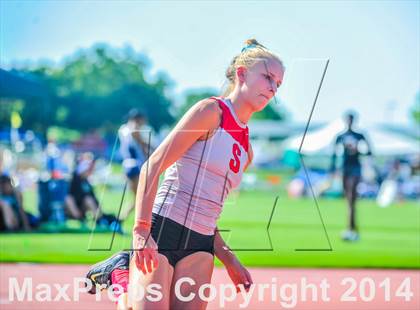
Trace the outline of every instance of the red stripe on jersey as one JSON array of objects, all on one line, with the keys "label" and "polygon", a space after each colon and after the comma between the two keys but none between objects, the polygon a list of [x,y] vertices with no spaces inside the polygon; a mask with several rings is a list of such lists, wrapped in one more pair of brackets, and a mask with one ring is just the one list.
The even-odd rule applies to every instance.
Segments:
[{"label": "red stripe on jersey", "polygon": [[217,100],[222,111],[222,121],[220,127],[230,134],[234,140],[235,140],[244,148],[246,152],[248,152],[249,144],[249,134],[248,127],[243,128],[239,126],[233,115],[231,111],[224,101],[216,97],[211,98]]}]

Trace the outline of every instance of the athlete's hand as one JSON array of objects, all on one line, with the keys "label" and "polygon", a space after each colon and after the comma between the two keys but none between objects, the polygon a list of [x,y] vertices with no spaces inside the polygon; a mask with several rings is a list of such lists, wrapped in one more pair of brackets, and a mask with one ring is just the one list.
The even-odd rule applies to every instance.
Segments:
[{"label": "athlete's hand", "polygon": [[240,292],[239,285],[242,284],[247,292],[248,292],[250,287],[253,282],[252,278],[250,274],[246,268],[235,258],[232,262],[226,265],[226,268],[229,275],[236,288],[237,292]]},{"label": "athlete's hand", "polygon": [[138,228],[135,227],[133,230],[133,247],[135,255],[135,261],[137,268],[143,272],[143,274],[151,273],[158,268],[158,254],[157,250],[158,248],[156,243],[153,239],[148,229]]}]

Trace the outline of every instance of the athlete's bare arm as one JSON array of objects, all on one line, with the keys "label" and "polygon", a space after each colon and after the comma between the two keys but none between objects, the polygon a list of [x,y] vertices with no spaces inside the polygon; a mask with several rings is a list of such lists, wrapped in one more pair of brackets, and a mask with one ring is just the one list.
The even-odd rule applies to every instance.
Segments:
[{"label": "athlete's bare arm", "polygon": [[217,229],[216,229],[215,233],[214,244],[214,252],[217,258],[225,265],[227,265],[231,263],[235,257],[235,256],[231,251],[225,242]]},{"label": "athlete's bare arm", "polygon": [[226,268],[228,273],[238,292],[239,290],[238,285],[242,284],[248,292],[249,287],[253,282],[252,278],[250,274],[247,270],[240,262],[224,241],[218,230],[216,228],[214,243],[214,251],[217,258],[223,263]]},{"label": "athlete's bare arm", "polygon": [[150,234],[150,228],[143,224],[151,222],[153,204],[156,194],[160,174],[164,171],[177,160],[199,139],[204,136],[208,136],[208,132],[214,131],[220,125],[221,111],[217,102],[212,100],[207,99],[197,103],[187,112],[170,133],[154,152],[142,167],[139,178],[139,184],[137,188],[135,207],[135,224],[133,228],[133,247],[136,251],[135,260],[136,266],[145,274],[153,271],[152,262],[155,270],[158,266],[157,245]]},{"label": "athlete's bare arm", "polygon": [[367,148],[367,152],[366,155],[371,156],[372,156],[372,148],[370,143],[367,138],[366,138],[363,134],[362,139],[364,142]]},{"label": "athlete's bare arm", "polygon": [[339,137],[337,137],[334,143],[332,156],[331,158],[330,171],[331,173],[335,173],[336,171],[336,161],[338,149],[340,141],[339,142]]}]

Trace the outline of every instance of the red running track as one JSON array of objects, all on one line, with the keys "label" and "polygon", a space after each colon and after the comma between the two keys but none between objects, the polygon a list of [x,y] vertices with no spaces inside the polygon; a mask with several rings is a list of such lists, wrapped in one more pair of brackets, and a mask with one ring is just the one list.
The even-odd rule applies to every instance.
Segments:
[{"label": "red running track", "polygon": [[[223,290],[223,284],[229,285],[230,281],[224,269],[215,269],[212,281],[214,288],[214,300],[209,303],[208,309],[323,309],[369,309],[416,310],[420,309],[420,270],[383,270],[361,269],[289,269],[281,268],[273,269],[249,268],[256,286],[253,291],[248,294],[249,299],[247,303],[242,294],[232,297],[230,289]],[[73,309],[97,309],[103,310],[116,308],[113,302],[108,299],[106,292],[100,293],[101,301],[96,301],[95,296],[81,292],[79,301],[66,301],[53,284],[57,285],[72,300],[75,289],[73,282],[75,277],[83,277],[89,266],[81,265],[4,264],[0,264],[0,310],[6,310],[11,309],[15,310],[24,309],[38,310],[58,309],[62,310]],[[32,278],[33,300],[38,293],[42,299],[48,296],[46,287],[36,287],[42,283],[49,284],[51,288],[51,297],[61,299],[58,301],[28,301],[28,295],[24,295],[24,301],[17,301],[16,289],[9,288],[10,283],[18,284],[18,290],[23,289],[24,277]],[[208,297],[209,288],[203,291]],[[62,289],[67,284],[69,289]],[[234,300],[229,302],[230,295]]]}]

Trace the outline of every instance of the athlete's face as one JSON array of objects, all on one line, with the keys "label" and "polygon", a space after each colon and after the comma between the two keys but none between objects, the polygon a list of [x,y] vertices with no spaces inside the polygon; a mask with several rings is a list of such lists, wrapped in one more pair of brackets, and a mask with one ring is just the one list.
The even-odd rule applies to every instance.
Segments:
[{"label": "athlete's face", "polygon": [[354,122],[354,116],[350,115],[346,116],[346,122],[349,129],[351,129]]},{"label": "athlete's face", "polygon": [[143,117],[139,117],[134,119],[133,120],[133,121],[135,128],[139,128],[143,126],[146,122],[146,119]]},{"label": "athlete's face", "polygon": [[284,71],[280,63],[274,59],[264,59],[257,62],[249,68],[244,70],[244,74],[242,76],[242,84],[241,89],[244,94],[253,107],[254,111],[261,111],[268,103],[276,93],[282,82],[283,81]]}]

